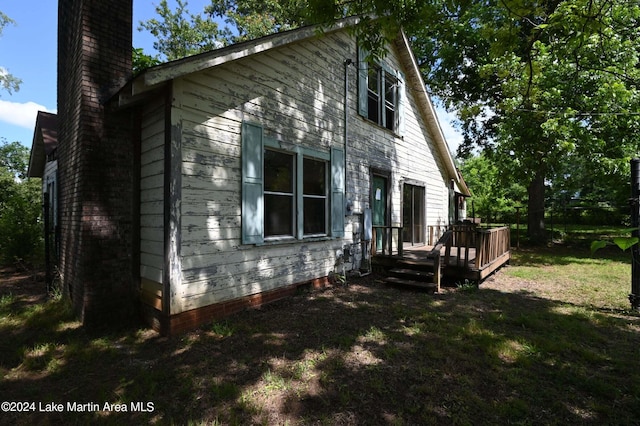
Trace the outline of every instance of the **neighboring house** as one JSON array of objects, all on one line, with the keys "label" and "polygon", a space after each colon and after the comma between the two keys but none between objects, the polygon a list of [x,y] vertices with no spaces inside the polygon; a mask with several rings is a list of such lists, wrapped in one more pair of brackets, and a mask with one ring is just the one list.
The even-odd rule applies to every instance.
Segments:
[{"label": "neighboring house", "polygon": [[27,176],[41,178],[42,182],[43,199],[45,207],[44,211],[45,215],[44,224],[47,274],[48,286],[53,275],[53,268],[57,261],[59,247],[58,186],[57,136],[58,124],[56,114],[39,111],[37,114]]},{"label": "neighboring house", "polygon": [[[59,83],[59,114],[66,117],[64,136],[68,136],[71,148],[61,163],[63,244],[62,279],[83,318],[89,323],[127,315],[139,299],[145,319],[164,333],[175,333],[211,319],[291,294],[301,284],[324,285],[349,247],[358,246],[368,232],[365,224],[370,211],[373,225],[405,227],[404,241],[424,245],[428,225],[446,225],[455,220],[455,193],[470,195],[454,164],[406,37],[401,33],[383,60],[370,62],[346,28],[354,22],[348,19],[321,33],[314,27],[307,27],[235,45],[150,68],[115,91],[124,74],[117,53],[103,54],[100,46],[111,46],[123,28],[96,27],[112,13],[112,21],[127,26],[127,1],[120,0],[106,7],[95,1],[77,7],[97,39],[79,55],[92,63],[103,82],[77,77],[95,96],[79,99],[69,77]],[[78,20],[66,16],[75,0],[61,0],[62,68],[76,69],[72,41]],[[95,114],[90,116],[91,126],[75,114],[77,99]],[[361,258],[357,253],[348,260],[356,267]],[[111,63],[100,66],[95,57]],[[125,46],[128,38],[115,44]]]}]

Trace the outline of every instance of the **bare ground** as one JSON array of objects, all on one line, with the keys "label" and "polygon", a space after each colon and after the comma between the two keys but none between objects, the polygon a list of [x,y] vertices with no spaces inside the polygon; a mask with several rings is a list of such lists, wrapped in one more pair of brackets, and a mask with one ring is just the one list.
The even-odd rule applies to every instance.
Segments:
[{"label": "bare ground", "polygon": [[[144,329],[97,336],[86,331],[70,317],[46,326],[47,310],[33,313],[13,329],[0,328],[0,349],[14,351],[14,355],[0,357],[0,399],[41,403],[125,403],[129,410],[126,414],[103,409],[85,413],[65,411],[61,413],[23,412],[0,413],[0,424],[70,424],[131,422],[157,424],[424,424],[629,424],[640,416],[637,377],[622,367],[638,344],[638,316],[628,315],[612,328],[603,326],[588,337],[596,342],[586,340],[588,324],[580,317],[562,318],[562,326],[574,329],[551,336],[551,340],[566,339],[569,346],[556,348],[544,338],[544,323],[556,321],[556,302],[537,297],[539,283],[511,277],[499,271],[474,292],[448,286],[438,295],[385,286],[375,274],[320,292],[301,294],[170,339]],[[44,303],[42,276],[1,269],[0,296],[12,295],[11,315],[18,317],[25,308]],[[152,411],[131,410],[131,402],[152,402]],[[30,328],[34,323],[42,327],[40,334]]]}]

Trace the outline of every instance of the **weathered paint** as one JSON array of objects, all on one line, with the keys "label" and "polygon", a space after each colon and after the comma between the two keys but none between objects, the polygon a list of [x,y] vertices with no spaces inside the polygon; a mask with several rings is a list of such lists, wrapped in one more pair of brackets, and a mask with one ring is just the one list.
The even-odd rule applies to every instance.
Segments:
[{"label": "weathered paint", "polygon": [[[346,164],[347,198],[353,202],[355,212],[345,220],[345,238],[319,238],[281,243],[242,244],[241,227],[241,130],[243,122],[260,123],[267,137],[277,140],[293,149],[300,147],[329,154],[332,147],[342,148],[344,137],[344,59],[357,57],[355,40],[344,31],[281,46],[264,53],[256,53],[185,75],[176,74],[169,117],[170,147],[163,158],[155,150],[143,151],[141,207],[144,221],[141,233],[145,264],[154,265],[165,255],[164,279],[171,289],[171,315],[177,313],[325,276],[335,270],[337,250],[352,242],[353,232],[361,229],[362,211],[370,206],[370,172],[372,167],[389,173],[391,225],[401,224],[402,183],[407,180],[424,183],[426,198],[426,225],[444,224],[448,219],[448,173],[433,139],[433,133],[415,99],[415,81],[408,80],[406,89],[405,132],[402,137],[359,116],[357,112],[357,71],[349,68],[349,150]],[[385,64],[407,75],[406,62],[393,45]],[[167,222],[169,243],[162,254],[154,231],[161,221]],[[170,191],[161,199],[158,185],[163,182],[159,165],[162,161],[171,174],[163,181]],[[157,213],[164,200],[169,209],[160,218]],[[148,143],[156,137],[149,134]]]},{"label": "weathered paint", "polygon": [[[144,109],[141,125],[140,218],[140,277],[143,282],[154,282],[160,285],[163,281],[164,253],[164,145],[164,112],[163,99],[156,98],[148,101]],[[140,290],[144,292],[147,287],[143,286]],[[144,296],[142,300],[150,300]]]}]

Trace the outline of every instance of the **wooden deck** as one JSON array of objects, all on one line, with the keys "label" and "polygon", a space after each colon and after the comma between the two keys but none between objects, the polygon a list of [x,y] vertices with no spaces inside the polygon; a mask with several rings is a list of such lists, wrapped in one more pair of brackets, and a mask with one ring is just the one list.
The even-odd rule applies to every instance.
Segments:
[{"label": "wooden deck", "polygon": [[[488,229],[479,229],[467,226],[458,226],[446,231],[434,245],[412,246],[405,243],[400,248],[390,245],[391,248],[374,254],[374,263],[385,268],[393,268],[401,260],[403,264],[412,263],[418,266],[426,267],[434,264],[434,258],[439,258],[439,262],[442,279],[482,281],[510,260],[510,231],[508,227],[503,227]],[[433,250],[437,246],[440,250]],[[435,256],[437,251],[440,256]]]}]

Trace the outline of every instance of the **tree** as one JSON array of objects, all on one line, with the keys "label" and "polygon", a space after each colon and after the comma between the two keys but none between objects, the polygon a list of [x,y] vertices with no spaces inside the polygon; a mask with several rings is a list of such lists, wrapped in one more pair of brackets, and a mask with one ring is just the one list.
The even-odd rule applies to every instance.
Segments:
[{"label": "tree", "polygon": [[362,45],[376,55],[384,55],[385,42],[394,39],[401,27],[407,33],[428,86],[452,110],[457,111],[466,140],[458,153],[463,156],[480,147],[500,169],[500,173],[528,187],[528,231],[532,240],[544,239],[545,190],[554,178],[566,178],[571,159],[589,160],[589,167],[604,175],[628,171],[629,158],[639,152],[640,108],[640,3],[634,0],[433,0],[429,2],[417,2],[413,0],[359,0],[271,0],[267,2],[252,0],[213,0],[209,13],[228,16],[228,23],[240,28],[236,40],[229,37],[229,28],[225,29],[226,41],[232,41],[311,23],[329,24],[344,16],[361,16],[361,21],[353,30]]},{"label": "tree", "polygon": [[503,179],[504,175],[494,162],[490,160],[484,152],[463,159],[460,169],[463,176],[472,193],[473,214],[480,217],[485,221],[492,222],[503,222],[514,223],[516,216],[516,207],[520,205],[522,200],[526,199],[526,188],[513,181]]},{"label": "tree", "polygon": [[[0,86],[10,94],[14,91],[18,91],[22,81],[18,78],[9,73],[4,67],[0,67]],[[16,23],[4,13],[0,12],[0,37],[2,34],[2,32],[5,27],[10,24]]]},{"label": "tree", "polygon": [[142,71],[146,69],[161,63],[160,59],[156,56],[152,56],[144,53],[144,50],[141,48],[136,48],[134,47],[132,51],[132,66],[134,75],[138,74]]},{"label": "tree", "polygon": [[254,0],[212,0],[210,6],[205,7],[205,12],[211,16],[223,17],[228,25],[224,30],[224,35],[226,43],[230,44],[260,37],[273,33],[289,30],[307,24],[314,22],[312,16],[308,14],[307,2],[303,0],[265,0],[258,2]]},{"label": "tree", "polygon": [[8,143],[3,139],[0,148],[0,260],[3,264],[17,261],[32,261],[42,254],[43,235],[41,220],[41,184],[40,179],[26,179],[29,156],[29,150],[18,142]]},{"label": "tree", "polygon": [[628,158],[639,150],[637,137],[639,101],[640,4],[635,0],[437,0],[421,3],[402,0],[379,2],[375,0],[349,1],[314,0],[309,4],[327,21],[343,15],[381,16],[378,20],[365,19],[355,32],[374,46],[389,38],[401,25],[408,34],[427,83],[434,94],[443,99],[448,107],[458,112],[466,140],[460,154],[468,154],[475,146],[490,152],[490,157],[500,165],[502,171],[528,187],[528,230],[533,239],[544,239],[544,212],[545,186],[553,176],[558,176],[565,159],[577,156],[590,159],[595,169],[628,164]]},{"label": "tree", "polygon": [[[271,0],[258,2],[254,0],[212,0],[210,5],[206,6],[201,14],[193,14],[188,11],[186,1],[178,0],[176,9],[173,11],[169,8],[166,0],[162,0],[155,9],[160,19],[152,19],[140,22],[139,31],[147,30],[157,38],[154,47],[166,60],[173,60],[204,52],[227,45],[264,36],[273,33],[292,29],[311,21],[306,13],[305,0]],[[142,49],[134,48],[133,53],[134,72],[136,73],[161,61],[158,57],[145,54]],[[226,25],[222,30],[214,20],[215,17],[224,18]]]},{"label": "tree", "polygon": [[154,18],[140,23],[139,30],[147,30],[158,39],[154,44],[154,48],[169,61],[181,58],[217,48],[224,44],[224,38],[222,33],[219,29],[217,23],[213,21],[211,16],[195,15],[188,12],[187,8],[187,1],[177,0],[177,8],[173,12],[169,7],[166,0],[162,0],[156,8],[160,21]]}]

